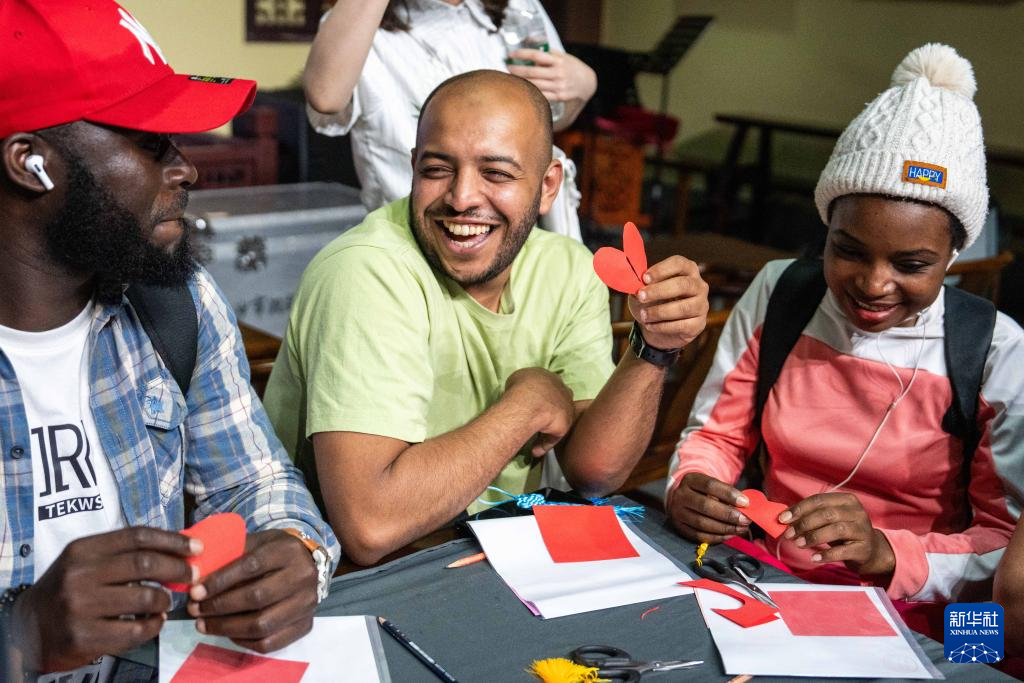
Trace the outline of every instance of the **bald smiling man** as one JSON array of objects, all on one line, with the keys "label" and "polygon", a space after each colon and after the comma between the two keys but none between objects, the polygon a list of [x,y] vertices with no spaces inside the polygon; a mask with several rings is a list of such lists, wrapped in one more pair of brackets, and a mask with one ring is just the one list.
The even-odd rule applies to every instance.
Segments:
[{"label": "bald smiling man", "polygon": [[490,485],[514,494],[532,490],[562,472],[571,487],[588,496],[609,494],[623,482],[650,440],[667,363],[704,329],[708,292],[695,264],[677,255],[650,267],[644,288],[628,302],[638,322],[635,347],[614,367],[607,289],[593,273],[591,252],[575,241],[536,229],[537,217],[548,211],[561,183],[562,165],[551,157],[551,114],[544,96],[530,82],[498,71],[474,71],[444,81],[425,101],[411,158],[414,173],[411,195],[371,213],[364,222],[327,246],[308,266],[294,302],[289,328],[267,389],[267,408],[278,434],[304,471],[352,561],[365,565],[445,524],[464,511],[476,512]]}]

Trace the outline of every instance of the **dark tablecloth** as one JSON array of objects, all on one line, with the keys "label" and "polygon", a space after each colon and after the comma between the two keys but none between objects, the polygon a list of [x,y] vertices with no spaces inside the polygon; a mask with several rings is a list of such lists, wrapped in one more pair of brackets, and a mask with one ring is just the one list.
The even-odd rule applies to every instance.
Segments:
[{"label": "dark tablecloth", "polygon": [[[695,669],[647,674],[644,681],[722,681],[729,680],[694,597],[689,595],[546,620],[532,615],[486,562],[449,570],[444,567],[454,560],[480,550],[474,539],[460,539],[413,554],[385,565],[335,578],[330,595],[320,606],[320,615],[378,615],[390,619],[439,663],[463,683],[537,680],[524,671],[537,659],[563,656],[583,644],[608,644],[624,649],[638,659],[704,659],[706,664]],[[914,633],[923,650],[949,680],[1013,680],[986,665],[947,663],[941,644]],[[678,563],[687,563],[694,558],[694,545],[672,533],[658,512],[648,511],[647,518],[636,527]],[[385,633],[382,637],[392,681],[437,681],[422,664]],[[763,582],[798,582],[795,578],[767,566]],[[710,551],[710,557],[725,557],[733,551],[718,546]],[[784,680],[758,676],[757,681]],[[657,605],[657,610],[641,615]]]}]

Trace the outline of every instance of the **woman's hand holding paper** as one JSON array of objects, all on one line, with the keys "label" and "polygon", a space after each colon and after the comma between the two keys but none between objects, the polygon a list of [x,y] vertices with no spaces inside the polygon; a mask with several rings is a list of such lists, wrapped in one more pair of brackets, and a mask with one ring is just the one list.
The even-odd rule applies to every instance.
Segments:
[{"label": "woman's hand holding paper", "polygon": [[850,568],[862,575],[889,575],[895,570],[895,555],[885,535],[872,525],[870,518],[857,497],[848,493],[833,492],[813,495],[796,504],[780,515],[779,521],[791,525],[783,535],[800,547],[820,549],[811,557],[814,562],[843,562]]},{"label": "woman's hand holding paper", "polygon": [[719,543],[734,535],[747,533],[750,521],[736,506],[745,506],[749,501],[740,491],[726,483],[701,473],[692,472],[683,476],[680,484],[669,499],[669,513],[671,521],[681,535],[695,542],[706,543]]}]

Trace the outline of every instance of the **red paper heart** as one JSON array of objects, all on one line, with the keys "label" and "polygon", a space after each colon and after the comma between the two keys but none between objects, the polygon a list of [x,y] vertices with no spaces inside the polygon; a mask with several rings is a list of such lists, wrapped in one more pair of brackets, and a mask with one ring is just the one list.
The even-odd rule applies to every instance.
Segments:
[{"label": "red paper heart", "polygon": [[647,269],[647,260],[642,237],[634,223],[628,221],[623,228],[623,251],[610,247],[601,247],[595,255],[593,263],[595,271],[599,277],[608,287],[626,294],[635,295],[643,285],[642,278]]},{"label": "red paper heart", "polygon": [[755,489],[746,489],[741,492],[748,498],[749,503],[747,507],[738,508],[741,512],[758,525],[770,536],[775,539],[782,535],[788,526],[778,522],[778,516],[789,507],[783,504],[767,500],[763,492]]},{"label": "red paper heart", "polygon": [[600,279],[610,288],[626,294],[635,295],[643,285],[632,268],[624,252],[612,247],[602,247],[594,254],[593,265],[594,269]]},{"label": "red paper heart", "polygon": [[[201,554],[187,558],[188,564],[198,567],[200,580],[243,555],[245,546],[246,532],[245,522],[241,516],[235,513],[221,513],[210,516],[189,528],[179,532],[184,535],[201,540],[205,548]],[[173,591],[186,592],[189,588],[189,584],[167,583],[166,587]]]},{"label": "red paper heart", "polygon": [[640,281],[642,282],[644,273],[648,270],[647,261],[643,240],[641,234],[633,222],[627,222],[624,227],[623,238],[623,249],[630,265]]}]

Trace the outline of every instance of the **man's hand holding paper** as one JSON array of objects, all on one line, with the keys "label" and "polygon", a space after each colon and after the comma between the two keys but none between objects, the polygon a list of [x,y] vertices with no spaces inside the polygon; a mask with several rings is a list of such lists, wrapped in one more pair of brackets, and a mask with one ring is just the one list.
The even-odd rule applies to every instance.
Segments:
[{"label": "man's hand holding paper", "polygon": [[242,557],[212,574],[189,591],[188,613],[197,619],[197,627],[202,633],[229,637],[237,644],[259,652],[270,652],[286,646],[310,631],[317,602],[317,572],[308,550],[298,539],[277,528],[249,534],[246,540],[246,552]]},{"label": "man's hand holding paper", "polygon": [[701,277],[696,263],[679,255],[674,255],[650,267],[642,276],[643,287],[629,299],[630,312],[642,327],[644,339],[648,345],[661,349],[677,349],[685,347],[704,331],[708,309],[708,285]]}]

